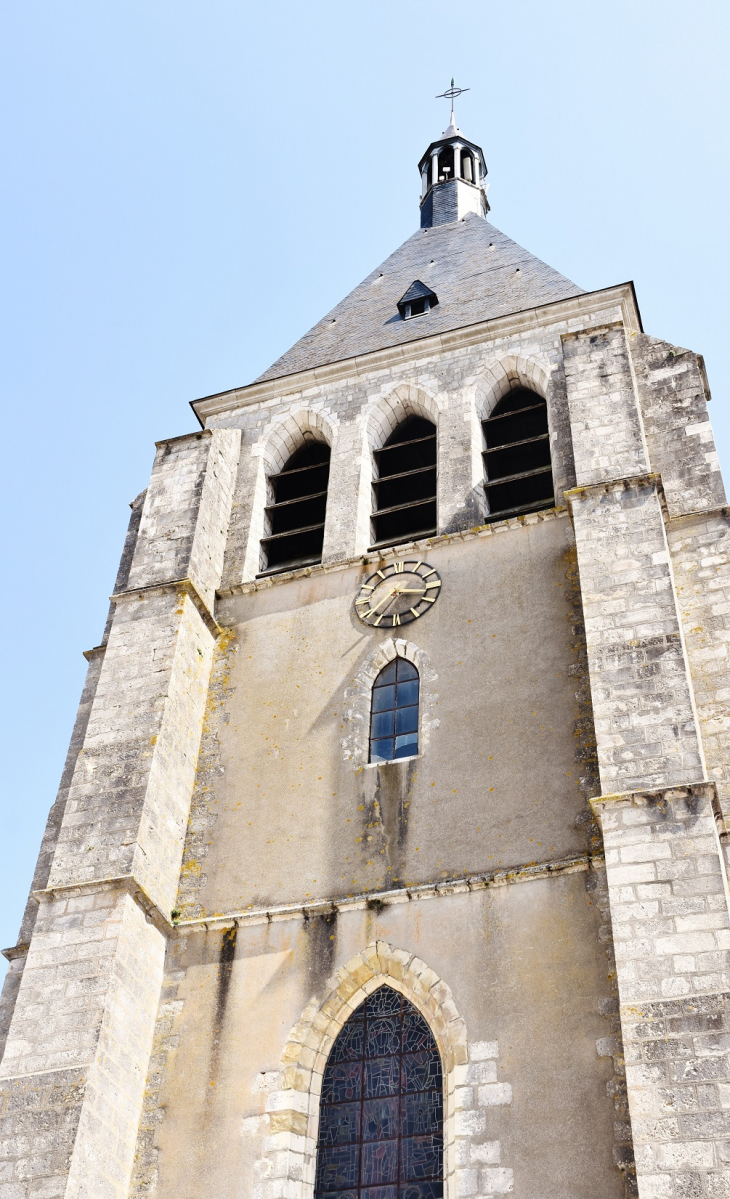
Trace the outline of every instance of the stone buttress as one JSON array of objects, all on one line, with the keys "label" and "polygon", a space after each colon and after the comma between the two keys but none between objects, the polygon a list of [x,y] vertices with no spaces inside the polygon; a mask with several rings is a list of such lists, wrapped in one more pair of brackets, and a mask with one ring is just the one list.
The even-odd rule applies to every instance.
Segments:
[{"label": "stone buttress", "polygon": [[725,717],[724,696],[705,682],[726,674],[726,557],[711,558],[715,543],[727,537],[727,511],[707,419],[700,359],[642,334],[629,335],[619,324],[563,338],[577,486],[567,494],[576,534],[602,794],[591,802],[603,829],[638,1189],[641,1199],[730,1194],[730,1068],[726,1054],[730,1038],[730,929],[727,887],[721,840],[725,833],[718,794],[727,778],[728,752],[716,736]]},{"label": "stone buttress", "polygon": [[45,877],[32,898],[38,906],[26,955],[22,945],[16,962],[24,960],[2,1066],[3,1160],[0,1177],[14,1179],[13,1196],[52,1195],[122,1198],[128,1193],[140,1109],[158,1003],[170,912],[174,905],[216,628],[212,613],[215,588],[220,575],[240,439],[237,429],[194,434],[159,444],[125,586],[113,598],[114,612],[105,645],[90,655],[95,688],[82,699],[82,727],[61,816],[45,846]]}]

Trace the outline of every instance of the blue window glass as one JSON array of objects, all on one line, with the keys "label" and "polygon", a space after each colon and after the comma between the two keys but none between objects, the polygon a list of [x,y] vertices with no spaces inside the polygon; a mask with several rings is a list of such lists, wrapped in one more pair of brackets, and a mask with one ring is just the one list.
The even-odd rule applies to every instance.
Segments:
[{"label": "blue window glass", "polygon": [[317,1154],[315,1199],[443,1199],[443,1083],[440,1057],[431,1030],[415,1007],[390,987],[380,987],[359,1007],[338,1035],[324,1071]]},{"label": "blue window glass", "polygon": [[398,657],[380,672],[374,683],[372,693],[370,733],[370,762],[389,761],[418,754],[419,677],[417,669],[406,659]]}]

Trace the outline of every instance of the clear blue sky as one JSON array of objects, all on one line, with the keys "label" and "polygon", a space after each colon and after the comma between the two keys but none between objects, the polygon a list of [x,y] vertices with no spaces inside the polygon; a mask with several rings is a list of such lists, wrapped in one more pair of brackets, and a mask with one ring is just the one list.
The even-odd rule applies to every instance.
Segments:
[{"label": "clear blue sky", "polygon": [[80,652],[99,641],[128,516],[128,503],[147,483],[155,441],[193,428],[188,400],[251,381],[418,226],[418,157],[447,124],[446,102],[434,100],[452,76],[471,89],[457,107],[460,127],[486,150],[493,223],[588,290],[634,278],[646,331],[705,354],[713,396],[711,411],[726,472],[730,467],[730,362],[726,350],[728,315],[728,42],[730,6],[718,0],[616,0],[609,6],[566,0],[493,0],[246,3],[242,0],[0,0],[3,292],[1,372],[5,414],[3,554],[4,714],[3,870],[0,874],[0,944],[13,945],[47,811],[56,789],[86,665]]}]

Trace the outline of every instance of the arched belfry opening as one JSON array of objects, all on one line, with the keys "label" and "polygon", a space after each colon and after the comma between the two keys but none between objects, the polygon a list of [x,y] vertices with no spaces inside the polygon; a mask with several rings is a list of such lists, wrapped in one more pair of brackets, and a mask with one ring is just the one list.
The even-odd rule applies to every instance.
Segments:
[{"label": "arched belfry opening", "polygon": [[373,480],[373,543],[371,549],[435,534],[437,530],[437,429],[432,422],[420,416],[409,416],[398,425],[381,448],[375,451],[375,476]]},{"label": "arched belfry opening", "polygon": [[373,992],[348,1019],[334,1042],[322,1080],[314,1199],[443,1199],[443,1083],[441,1058],[431,1029],[413,1004],[386,984]]},{"label": "arched belfry opening", "polygon": [[488,510],[487,519],[501,519],[553,506],[555,502],[546,401],[542,396],[523,386],[513,388],[501,399],[488,418],[482,422],[484,437],[485,488]]},{"label": "arched belfry opening", "polygon": [[263,555],[262,573],[277,572],[320,563],[322,554],[330,463],[330,448],[326,443],[310,438],[290,457],[281,471],[268,475],[268,502],[265,509],[266,532],[261,542]]}]

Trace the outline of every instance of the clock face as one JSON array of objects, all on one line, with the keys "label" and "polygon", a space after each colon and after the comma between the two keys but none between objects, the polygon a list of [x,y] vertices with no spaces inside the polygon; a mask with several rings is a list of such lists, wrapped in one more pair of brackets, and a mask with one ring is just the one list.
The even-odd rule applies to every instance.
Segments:
[{"label": "clock face", "polygon": [[431,608],[440,593],[441,580],[437,571],[421,560],[415,559],[392,562],[375,572],[361,585],[355,604],[357,614],[363,622],[376,627],[393,627],[406,624],[416,619]]}]

